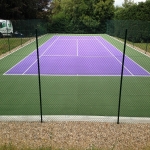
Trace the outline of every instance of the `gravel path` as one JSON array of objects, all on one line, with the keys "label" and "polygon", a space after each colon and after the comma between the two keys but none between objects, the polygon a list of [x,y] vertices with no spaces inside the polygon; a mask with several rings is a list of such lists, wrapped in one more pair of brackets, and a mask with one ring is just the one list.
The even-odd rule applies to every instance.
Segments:
[{"label": "gravel path", "polygon": [[58,148],[67,150],[71,148],[76,149],[90,149],[94,148],[101,149],[126,150],[140,150],[146,147],[150,146],[150,124],[119,124],[111,123],[89,122],[73,122],[67,121],[69,122],[46,122],[42,123],[36,122],[0,122],[0,138],[1,144],[11,143],[19,148],[23,147],[23,146],[32,148],[43,147],[41,146],[48,147],[52,147],[53,149]]}]

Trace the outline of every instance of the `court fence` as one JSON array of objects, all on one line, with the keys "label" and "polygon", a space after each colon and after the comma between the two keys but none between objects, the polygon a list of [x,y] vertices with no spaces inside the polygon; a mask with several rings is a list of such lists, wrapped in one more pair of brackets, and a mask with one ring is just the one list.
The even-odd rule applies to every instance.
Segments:
[{"label": "court fence", "polygon": [[5,37],[0,39],[0,120],[11,121],[47,121],[45,120],[53,121],[57,120],[62,121],[90,121],[113,122],[119,123],[122,122],[150,122],[150,100],[149,102],[150,93],[150,26],[149,22],[123,21],[107,21],[107,30],[105,34],[60,34],[48,33],[48,27],[46,22],[42,20],[25,20],[20,21],[13,21],[14,33],[12,37]]}]

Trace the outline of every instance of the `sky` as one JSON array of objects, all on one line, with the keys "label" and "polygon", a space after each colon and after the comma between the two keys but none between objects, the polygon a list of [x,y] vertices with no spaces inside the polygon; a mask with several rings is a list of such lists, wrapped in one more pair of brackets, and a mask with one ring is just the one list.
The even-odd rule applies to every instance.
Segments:
[{"label": "sky", "polygon": [[[115,5],[122,6],[122,3],[125,1],[123,0],[115,0],[115,4],[114,2],[115,6],[117,6]],[[134,3],[143,2],[147,1],[145,0],[134,0]]]}]

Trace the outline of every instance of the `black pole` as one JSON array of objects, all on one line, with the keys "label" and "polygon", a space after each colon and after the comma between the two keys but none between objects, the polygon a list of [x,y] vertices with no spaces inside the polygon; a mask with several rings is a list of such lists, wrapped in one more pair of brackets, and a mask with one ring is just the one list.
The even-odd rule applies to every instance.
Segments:
[{"label": "black pole", "polygon": [[40,68],[39,55],[38,43],[38,39],[37,30],[36,28],[36,41],[37,53],[37,57],[38,71],[38,76],[39,86],[39,90],[40,104],[40,110],[41,120],[41,124],[43,122],[42,113],[42,101],[41,90],[41,86],[40,73]]},{"label": "black pole", "polygon": [[122,66],[121,73],[120,86],[119,97],[118,110],[118,115],[117,124],[119,124],[120,110],[121,101],[122,89],[122,82],[123,78],[124,64],[125,53],[126,45],[127,32],[127,28],[125,31],[125,35],[124,48],[123,53]]}]

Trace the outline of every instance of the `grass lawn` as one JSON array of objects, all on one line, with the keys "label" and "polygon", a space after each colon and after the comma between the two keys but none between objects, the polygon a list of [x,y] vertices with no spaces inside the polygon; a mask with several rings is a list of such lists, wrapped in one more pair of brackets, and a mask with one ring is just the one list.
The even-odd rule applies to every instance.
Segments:
[{"label": "grass lawn", "polygon": [[134,46],[139,47],[139,48],[144,50],[145,51],[150,53],[150,43],[134,43]]},{"label": "grass lawn", "polygon": [[19,46],[30,40],[32,38],[1,38],[0,41],[0,55],[5,53],[17,47],[18,46]]},{"label": "grass lawn", "polygon": [[[133,46],[133,47],[137,47],[145,51],[146,52],[150,52],[150,43],[135,43],[128,41],[127,40],[127,44],[129,44]],[[118,38],[117,39],[122,41],[123,43],[124,41],[124,39]]]}]

